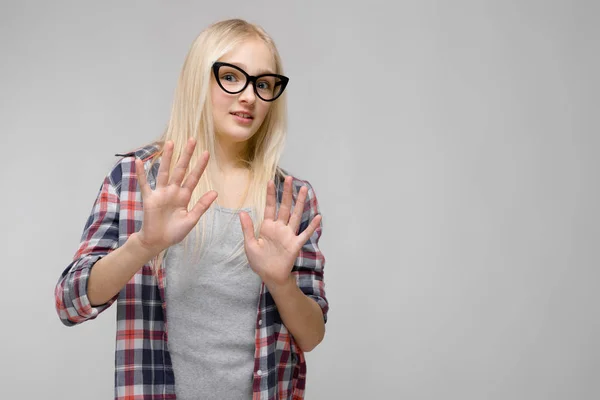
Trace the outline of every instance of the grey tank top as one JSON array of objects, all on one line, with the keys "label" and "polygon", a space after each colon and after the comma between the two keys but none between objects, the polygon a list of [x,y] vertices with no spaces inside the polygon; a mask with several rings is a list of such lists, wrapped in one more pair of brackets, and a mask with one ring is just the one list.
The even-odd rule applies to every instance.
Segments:
[{"label": "grey tank top", "polygon": [[[175,389],[178,400],[216,399],[220,400],[237,399],[251,399],[253,378],[255,346],[255,329],[261,280],[250,268],[243,249],[243,237],[238,212],[214,204],[203,216],[206,220],[206,228],[212,239],[201,254],[195,243],[197,239],[196,228],[190,231],[188,245],[184,241],[169,248],[164,259],[166,275],[165,293],[168,328],[168,346],[173,365],[175,380]],[[239,248],[242,255],[231,258]]]}]

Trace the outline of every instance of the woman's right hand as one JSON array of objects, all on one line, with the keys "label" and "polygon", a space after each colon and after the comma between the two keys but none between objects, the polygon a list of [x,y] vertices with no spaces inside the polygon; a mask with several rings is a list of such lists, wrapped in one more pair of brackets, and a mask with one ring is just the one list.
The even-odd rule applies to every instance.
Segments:
[{"label": "woman's right hand", "polygon": [[182,241],[196,224],[217,197],[217,193],[211,190],[203,195],[188,213],[188,206],[192,193],[205,169],[208,162],[209,156],[207,151],[203,152],[200,159],[182,184],[183,179],[188,168],[196,143],[195,139],[190,138],[173,171],[172,176],[168,176],[173,150],[173,141],[167,141],[164,145],[164,150],[158,172],[155,190],[151,189],[147,181],[142,160],[136,159],[135,164],[138,181],[141,189],[143,204],[143,219],[142,226],[137,235],[142,245],[151,252],[157,254],[169,247]]}]

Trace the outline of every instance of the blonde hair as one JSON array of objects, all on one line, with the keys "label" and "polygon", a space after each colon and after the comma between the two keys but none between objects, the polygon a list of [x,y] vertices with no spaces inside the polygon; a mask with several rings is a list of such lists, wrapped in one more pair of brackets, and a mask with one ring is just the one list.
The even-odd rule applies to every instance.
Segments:
[{"label": "blonde hair", "polygon": [[[169,122],[161,138],[153,143],[159,150],[152,155],[150,167],[162,156],[165,142],[171,140],[174,144],[170,173],[172,172],[177,159],[181,156],[190,137],[196,138],[197,142],[186,176],[200,158],[203,151],[208,150],[211,157],[207,168],[192,194],[188,209],[192,208],[203,194],[214,189],[214,172],[219,161],[215,158],[215,134],[212,115],[211,94],[212,64],[245,40],[252,39],[261,39],[272,52],[277,74],[283,74],[282,62],[274,41],[261,27],[241,19],[231,19],[214,23],[200,33],[193,42],[183,65],[175,92]],[[250,181],[247,193],[251,207],[251,215],[257,235],[264,217],[267,182],[285,174],[278,166],[284,146],[287,127],[287,104],[285,91],[272,105],[261,126],[248,143],[247,159],[243,160],[251,168]],[[202,234],[198,244],[202,253],[207,241],[205,214],[201,217]],[[153,262],[155,273],[159,271],[165,252],[164,250]],[[239,245],[233,257],[243,254],[243,240]],[[195,229],[200,230],[198,224]]]}]

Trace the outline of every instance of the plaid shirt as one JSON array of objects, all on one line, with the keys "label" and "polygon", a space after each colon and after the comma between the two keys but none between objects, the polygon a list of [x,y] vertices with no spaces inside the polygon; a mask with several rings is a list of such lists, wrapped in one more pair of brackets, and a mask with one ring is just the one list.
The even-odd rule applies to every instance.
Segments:
[{"label": "plaid shirt", "polygon": [[[153,189],[159,165],[157,161],[150,169],[150,156],[158,150],[154,145],[123,155],[103,181],[91,213],[85,225],[80,244],[73,260],[63,272],[55,288],[56,309],[61,320],[68,327],[93,319],[117,301],[117,328],[115,358],[115,400],[154,400],[175,399],[175,379],[168,347],[164,270],[160,270],[154,275],[150,263],[142,267],[116,296],[103,305],[92,307],[87,296],[87,284],[92,266],[101,258],[125,243],[129,236],[141,228],[143,212],[141,194],[136,175],[134,157],[141,158],[148,173],[148,182]],[[304,399],[306,367],[304,354],[284,325],[271,295],[262,283],[255,327],[255,359],[253,375],[253,400]],[[325,259],[318,246],[321,230],[320,226],[301,249],[292,271],[302,292],[320,305],[326,323],[328,303],[325,295],[323,273]],[[301,186],[307,186],[309,190],[300,228],[301,233],[320,210],[314,192],[308,182],[293,178],[294,201]],[[278,203],[280,203],[283,188],[281,179],[276,178]]]}]

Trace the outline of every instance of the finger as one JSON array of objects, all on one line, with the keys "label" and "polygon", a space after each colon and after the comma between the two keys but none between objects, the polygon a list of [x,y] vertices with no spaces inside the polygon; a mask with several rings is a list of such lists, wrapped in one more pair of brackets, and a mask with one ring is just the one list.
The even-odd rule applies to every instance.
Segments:
[{"label": "finger", "polygon": [[278,220],[286,224],[289,222],[290,215],[290,211],[292,206],[292,176],[287,176],[284,181],[284,187],[282,199],[279,209]]},{"label": "finger", "polygon": [[272,180],[267,183],[267,194],[265,211],[264,216],[264,220],[275,220],[276,208],[276,204],[275,185]]},{"label": "finger", "polygon": [[167,185],[169,175],[169,171],[173,149],[173,141],[167,141],[164,145],[163,153],[159,168],[158,175],[157,173],[156,187],[163,187]]},{"label": "finger", "polygon": [[245,212],[241,211],[239,215],[240,220],[245,243],[248,245],[253,245],[256,240],[254,230],[253,222],[250,216]]},{"label": "finger", "polygon": [[202,196],[190,211],[188,214],[194,222],[194,226],[198,222],[201,217],[208,209],[217,197],[218,195],[216,191],[209,191]]},{"label": "finger", "polygon": [[289,224],[295,234],[297,234],[301,221],[305,205],[306,195],[307,197],[308,187],[302,186],[299,191],[296,201],[294,205],[293,212],[290,219]]},{"label": "finger", "polygon": [[209,159],[209,155],[208,151],[204,151],[200,157],[200,159],[194,167],[188,176],[183,183],[182,187],[184,187],[192,191],[194,190],[206,168]]},{"label": "finger", "polygon": [[142,199],[148,198],[146,197],[150,195],[151,189],[147,182],[146,174],[144,168],[143,163],[140,159],[136,158],[135,161],[135,167],[138,181],[140,188]]},{"label": "finger", "polygon": [[307,228],[299,235],[298,234],[298,239],[301,245],[301,246],[305,244],[313,234],[317,228],[319,228],[322,218],[320,214],[317,214],[313,219]]},{"label": "finger", "polygon": [[172,174],[170,183],[175,184],[173,185],[181,186],[181,183],[189,166],[189,162],[193,153],[196,142],[194,138],[189,138],[185,149],[183,153],[180,157],[174,169]]}]

